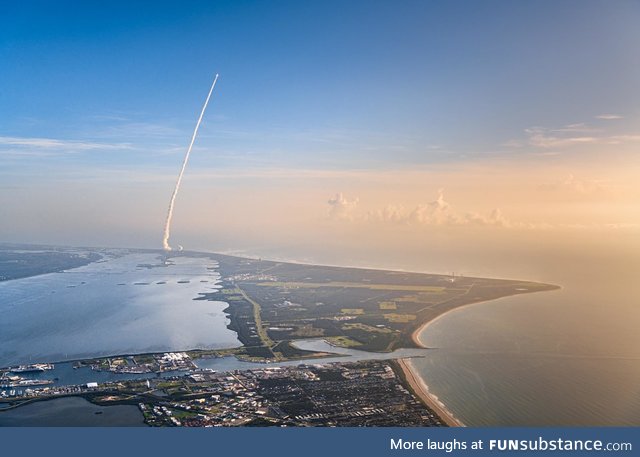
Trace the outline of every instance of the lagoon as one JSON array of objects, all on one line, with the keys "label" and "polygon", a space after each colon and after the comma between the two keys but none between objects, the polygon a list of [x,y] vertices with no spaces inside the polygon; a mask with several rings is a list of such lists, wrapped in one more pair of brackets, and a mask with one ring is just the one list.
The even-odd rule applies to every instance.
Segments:
[{"label": "lagoon", "polygon": [[200,295],[217,289],[220,276],[215,270],[217,262],[204,257],[175,257],[165,263],[162,255],[143,253],[107,254],[103,260],[79,268],[0,283],[0,366],[53,361],[75,360],[111,355],[171,351],[199,348],[224,348],[240,346],[235,333],[227,328],[229,320],[223,311],[228,305],[223,302],[196,300]]}]

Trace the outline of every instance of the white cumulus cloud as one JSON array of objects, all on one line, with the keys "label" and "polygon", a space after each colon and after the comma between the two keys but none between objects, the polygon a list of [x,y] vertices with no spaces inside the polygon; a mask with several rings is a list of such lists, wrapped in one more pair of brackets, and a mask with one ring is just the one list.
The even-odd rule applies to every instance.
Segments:
[{"label": "white cumulus cloud", "polygon": [[526,225],[511,222],[505,217],[500,209],[496,208],[486,215],[475,212],[459,213],[444,199],[444,191],[440,188],[436,199],[430,202],[418,205],[410,209],[400,206],[389,205],[379,210],[370,211],[365,218],[369,221],[424,226],[494,226],[507,228],[516,227],[522,227]]},{"label": "white cumulus cloud", "polygon": [[356,208],[359,200],[356,198],[352,200],[347,199],[342,193],[337,193],[334,197],[329,199],[327,202],[330,206],[329,212],[329,216],[333,218],[342,219],[351,219]]},{"label": "white cumulus cloud", "polygon": [[614,120],[623,119],[623,116],[614,114],[603,114],[596,116],[597,119],[606,120]]}]

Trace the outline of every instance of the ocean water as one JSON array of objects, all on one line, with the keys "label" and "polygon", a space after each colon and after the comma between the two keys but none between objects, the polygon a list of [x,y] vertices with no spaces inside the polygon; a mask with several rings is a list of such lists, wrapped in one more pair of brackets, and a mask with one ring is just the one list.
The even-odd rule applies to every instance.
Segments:
[{"label": "ocean water", "polygon": [[640,426],[640,300],[636,254],[632,252],[612,253],[591,258],[587,255],[581,261],[556,255],[554,265],[546,270],[543,280],[563,286],[562,290],[505,298],[459,309],[442,316],[422,331],[419,337],[422,343],[437,350],[430,351],[428,357],[411,361],[432,392],[454,415],[468,425],[549,426],[556,425],[579,426]]},{"label": "ocean water", "polygon": [[171,258],[171,264],[164,266],[157,254],[135,254],[116,256],[75,269],[0,283],[0,366],[39,362],[69,360],[107,355],[182,350],[193,348],[219,348],[240,346],[236,333],[227,329],[228,319],[222,311],[227,305],[223,302],[196,300],[200,293],[210,292],[218,287],[219,274],[215,271],[216,263],[210,259],[182,257]]},{"label": "ocean water", "polygon": [[143,415],[136,405],[124,405],[102,406],[95,405],[80,397],[67,397],[37,402],[6,411],[0,411],[0,426],[32,426],[85,427],[89,426],[100,427],[142,427],[146,426]]}]

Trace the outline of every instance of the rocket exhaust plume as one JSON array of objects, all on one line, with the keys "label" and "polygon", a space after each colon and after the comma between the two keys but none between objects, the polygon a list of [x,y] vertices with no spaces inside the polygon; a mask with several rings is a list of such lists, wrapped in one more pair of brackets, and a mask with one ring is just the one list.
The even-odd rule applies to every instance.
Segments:
[{"label": "rocket exhaust plume", "polygon": [[163,238],[163,248],[166,252],[173,250],[169,244],[170,231],[176,197],[180,188],[181,183],[189,158],[192,148],[196,138],[199,127],[212,94],[218,78],[218,74],[216,74],[198,119],[189,145],[184,158],[181,169],[178,176],[174,190],[171,197],[168,209],[166,222],[165,224]]}]

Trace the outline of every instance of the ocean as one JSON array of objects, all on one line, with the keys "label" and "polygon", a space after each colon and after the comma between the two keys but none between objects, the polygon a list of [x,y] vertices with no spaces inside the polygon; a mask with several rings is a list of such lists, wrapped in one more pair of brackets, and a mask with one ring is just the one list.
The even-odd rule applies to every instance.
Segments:
[{"label": "ocean", "polygon": [[[640,309],[638,254],[632,249],[625,251],[611,249],[590,253],[585,250],[579,257],[555,251],[546,269],[537,268],[538,279],[563,286],[561,290],[510,297],[460,308],[442,316],[423,329],[418,338],[424,345],[435,349],[425,358],[412,360],[412,364],[434,394],[456,417],[468,426],[636,426],[640,425]],[[508,273],[510,268],[505,264],[503,272]]]}]

